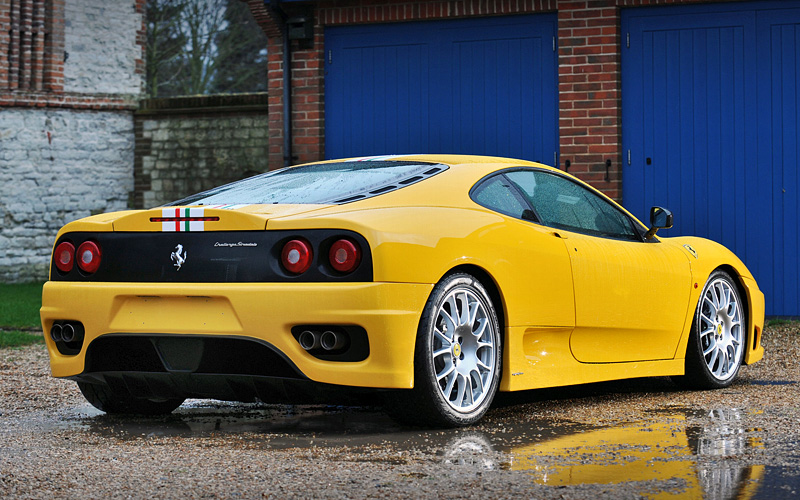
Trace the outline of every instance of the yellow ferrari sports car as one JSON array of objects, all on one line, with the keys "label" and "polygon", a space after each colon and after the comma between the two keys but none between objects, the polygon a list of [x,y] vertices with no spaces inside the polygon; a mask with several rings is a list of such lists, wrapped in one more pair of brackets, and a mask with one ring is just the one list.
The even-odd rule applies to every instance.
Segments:
[{"label": "yellow ferrari sports car", "polygon": [[765,299],[750,272],[736,256],[717,243],[694,237],[662,238],[655,233],[672,225],[672,213],[654,206],[648,227],[594,188],[561,171],[536,163],[505,158],[432,155],[402,155],[328,161],[285,168],[225,185],[158,208],[96,215],[67,224],[57,235],[41,315],[54,376],[74,379],[89,402],[106,413],[169,413],[190,397],[238,401],[343,403],[377,396],[397,418],[419,424],[459,426],[474,423],[488,410],[497,391],[515,391],[645,376],[672,376],[679,384],[700,389],[730,386],[742,366],[760,360]]}]

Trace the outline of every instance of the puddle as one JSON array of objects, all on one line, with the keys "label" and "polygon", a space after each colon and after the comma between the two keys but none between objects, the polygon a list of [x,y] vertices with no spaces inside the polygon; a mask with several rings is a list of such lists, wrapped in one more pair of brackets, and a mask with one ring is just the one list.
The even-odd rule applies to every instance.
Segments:
[{"label": "puddle", "polygon": [[770,386],[793,385],[799,383],[796,381],[786,381],[764,380],[752,380],[748,382],[753,385]]},{"label": "puddle", "polygon": [[[741,424],[741,415],[738,410],[715,410],[707,412],[692,410],[689,414],[658,411],[658,418],[646,421],[634,422],[563,436],[547,441],[514,448],[510,452],[512,459],[509,464],[509,469],[528,472],[536,483],[558,486],[581,484],[617,484],[635,482],[643,484],[642,496],[646,498],[673,498],[677,492],[684,498],[752,498],[764,473],[764,466],[739,465],[736,461],[750,449],[765,447],[754,429],[744,429]],[[702,427],[687,425],[687,418],[704,416]],[[662,491],[655,484],[671,485],[668,491]]]},{"label": "puddle", "polygon": [[188,400],[182,407],[169,415],[154,417],[134,417],[112,416],[101,413],[88,418],[79,416],[64,420],[62,426],[82,429],[101,436],[127,440],[156,437],[200,437],[224,434],[249,434],[257,441],[264,441],[269,448],[295,448],[368,444],[373,443],[380,436],[402,433],[403,429],[378,410],[342,407],[244,404],[238,403],[234,404],[209,400]]},{"label": "puddle", "polygon": [[[472,429],[438,430],[411,429],[399,426],[378,409],[349,407],[236,404],[205,400],[190,400],[178,410],[166,417],[130,418],[110,416],[82,407],[61,419],[52,430],[77,430],[119,440],[137,440],[164,437],[198,438],[228,434],[242,435],[249,445],[267,449],[316,448],[364,449],[361,461],[388,461],[393,465],[410,464],[410,455],[435,464],[476,469],[513,471],[528,475],[533,483],[555,486],[590,484],[634,484],[643,498],[706,498],[733,499],[767,498],[758,492],[761,485],[774,493],[787,484],[796,489],[797,478],[780,483],[783,469],[752,465],[752,457],[764,448],[762,429],[746,427],[746,416],[760,412],[731,409],[702,410],[674,407],[651,411],[640,421],[632,421],[610,426],[585,424],[551,419],[516,421],[512,418],[489,416],[483,424]],[[388,451],[378,458],[372,450]]]}]

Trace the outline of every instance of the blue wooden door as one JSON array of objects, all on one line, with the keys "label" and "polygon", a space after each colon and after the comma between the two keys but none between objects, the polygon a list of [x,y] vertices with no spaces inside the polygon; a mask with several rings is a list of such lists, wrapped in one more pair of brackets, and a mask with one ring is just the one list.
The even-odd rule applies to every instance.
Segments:
[{"label": "blue wooden door", "polygon": [[799,12],[800,2],[758,2],[663,8],[629,9],[622,12],[623,160],[623,203],[645,222],[651,205],[668,206],[675,214],[675,228],[664,232],[664,236],[699,235],[720,242],[739,255],[754,274],[766,296],[768,315],[800,315],[800,281],[797,268],[798,240],[797,168],[798,120],[797,52],[795,45],[795,23],[800,22]]},{"label": "blue wooden door", "polygon": [[[762,224],[761,233],[752,235],[760,240],[764,237],[769,243],[764,248],[763,261],[771,263],[771,306],[768,310],[781,315],[800,315],[800,269],[797,264],[800,257],[800,209],[798,165],[800,158],[800,84],[800,2],[784,2],[783,7],[796,7],[761,11],[757,15],[758,47],[757,92],[759,115],[759,175],[752,180],[756,184],[755,193],[762,198],[766,206],[762,216],[753,216],[753,224]],[[754,240],[752,245],[759,245],[760,241]]]},{"label": "blue wooden door", "polygon": [[554,164],[558,150],[557,87],[555,40],[556,18],[553,14],[457,20],[336,27],[325,29],[325,128],[326,158],[397,153],[455,153],[508,156]]}]

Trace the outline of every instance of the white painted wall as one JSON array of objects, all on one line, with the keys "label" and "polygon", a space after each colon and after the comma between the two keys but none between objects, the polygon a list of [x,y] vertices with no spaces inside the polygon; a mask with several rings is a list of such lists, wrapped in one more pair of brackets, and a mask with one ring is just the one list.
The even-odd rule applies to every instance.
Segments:
[{"label": "white painted wall", "polygon": [[136,44],[136,31],[142,27],[142,14],[136,13],[133,0],[67,0],[65,7],[65,49],[68,54],[64,67],[64,88],[65,92],[124,94],[140,94],[144,75],[135,74],[135,60],[142,57],[141,46]]}]

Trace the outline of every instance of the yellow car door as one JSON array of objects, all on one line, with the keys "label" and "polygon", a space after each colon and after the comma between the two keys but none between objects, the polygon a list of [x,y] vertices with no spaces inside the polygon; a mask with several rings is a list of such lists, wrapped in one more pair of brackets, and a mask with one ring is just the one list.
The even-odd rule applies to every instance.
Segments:
[{"label": "yellow car door", "polygon": [[540,223],[554,228],[561,238],[569,254],[572,268],[575,305],[575,327],[570,339],[570,347],[575,358],[580,362],[595,363],[672,359],[683,331],[690,291],[691,272],[689,260],[680,250],[656,240],[644,241],[631,218],[611,202],[587,187],[565,176],[542,170],[523,169],[505,174],[528,198]]},{"label": "yellow car door", "polygon": [[576,316],[576,326],[569,341],[574,357],[581,362],[615,362],[670,359],[674,357],[685,321],[690,287],[689,262],[680,251],[670,245],[600,238],[572,232],[564,241],[570,253],[573,274]]}]

